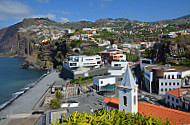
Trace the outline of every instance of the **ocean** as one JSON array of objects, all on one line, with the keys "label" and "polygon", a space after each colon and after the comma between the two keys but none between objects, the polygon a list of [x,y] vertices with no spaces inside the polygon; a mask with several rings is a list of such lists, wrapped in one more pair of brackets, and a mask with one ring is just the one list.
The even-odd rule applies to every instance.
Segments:
[{"label": "ocean", "polygon": [[20,95],[27,91],[29,88],[36,84],[39,79],[47,72],[44,71],[32,70],[26,69],[22,69],[18,68],[20,65],[24,60],[25,59],[18,58],[14,58],[0,57],[0,110]]}]

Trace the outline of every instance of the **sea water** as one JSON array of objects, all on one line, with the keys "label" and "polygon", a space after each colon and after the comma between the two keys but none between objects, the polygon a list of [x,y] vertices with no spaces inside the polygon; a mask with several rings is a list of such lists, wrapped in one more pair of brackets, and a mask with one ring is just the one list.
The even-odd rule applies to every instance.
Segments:
[{"label": "sea water", "polygon": [[0,57],[0,110],[20,95],[27,91],[30,88],[37,83],[38,80],[43,76],[45,72],[43,71],[33,70],[25,69],[21,69],[19,68],[20,64],[24,61],[24,59],[18,58],[12,58]]}]

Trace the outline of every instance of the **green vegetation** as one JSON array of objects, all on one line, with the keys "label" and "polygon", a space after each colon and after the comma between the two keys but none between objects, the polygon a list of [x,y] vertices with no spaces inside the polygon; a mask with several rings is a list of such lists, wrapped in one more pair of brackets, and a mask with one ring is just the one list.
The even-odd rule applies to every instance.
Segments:
[{"label": "green vegetation", "polygon": [[106,30],[103,30],[98,32],[100,35],[96,35],[92,36],[94,38],[105,38],[103,39],[112,38],[118,38],[118,34],[110,32]]},{"label": "green vegetation", "polygon": [[92,81],[92,78],[94,77],[87,77],[83,78],[79,77],[78,79],[74,79],[70,80],[70,83],[73,84],[81,84],[79,85]]},{"label": "green vegetation", "polygon": [[139,61],[139,56],[138,56],[135,54],[128,53],[124,53],[126,56],[126,60],[129,61],[135,62]]},{"label": "green vegetation", "polygon": [[62,93],[58,91],[56,91],[55,94],[55,98],[51,99],[49,105],[51,109],[56,109],[60,108],[61,104],[61,100],[63,97]]},{"label": "green vegetation", "polygon": [[166,119],[164,119],[160,120],[159,118],[153,119],[152,116],[148,116],[140,114],[141,113],[134,114],[130,113],[126,113],[123,111],[118,111],[114,109],[115,110],[109,110],[104,108],[102,109],[96,110],[95,113],[88,113],[82,112],[84,113],[78,113],[77,111],[70,115],[69,117],[63,116],[63,123],[59,123],[59,119],[54,122],[52,122],[52,125],[68,125],[66,124],[73,125],[139,125],[170,125],[171,123]]},{"label": "green vegetation", "polygon": [[87,49],[83,50],[84,54],[91,55],[95,55],[104,50],[104,48],[97,48],[93,47],[95,48]]},{"label": "green vegetation", "polygon": [[147,58],[151,59],[152,57],[153,49],[146,49],[145,51],[141,52],[141,57]]}]

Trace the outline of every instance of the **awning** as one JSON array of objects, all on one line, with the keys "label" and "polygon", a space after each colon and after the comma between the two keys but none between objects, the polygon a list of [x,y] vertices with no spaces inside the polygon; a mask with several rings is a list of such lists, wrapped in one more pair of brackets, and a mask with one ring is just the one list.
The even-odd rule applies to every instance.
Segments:
[{"label": "awning", "polygon": [[106,86],[102,86],[101,89],[107,90],[111,90],[116,89],[116,86],[115,85],[107,84]]}]

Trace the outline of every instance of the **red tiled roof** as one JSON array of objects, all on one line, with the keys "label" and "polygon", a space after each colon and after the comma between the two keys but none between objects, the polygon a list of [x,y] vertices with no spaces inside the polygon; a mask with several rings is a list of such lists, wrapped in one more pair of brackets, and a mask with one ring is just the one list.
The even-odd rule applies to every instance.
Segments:
[{"label": "red tiled roof", "polygon": [[159,118],[163,119],[167,117],[169,122],[173,123],[172,124],[176,123],[177,124],[190,124],[190,113],[185,112],[176,110],[175,109],[171,109],[166,107],[163,107],[147,103],[143,102],[139,102],[138,105],[138,112],[142,114],[147,114],[145,115],[149,116],[153,115],[153,118]]},{"label": "red tiled roof", "polygon": [[101,102],[109,103],[109,102],[117,104],[119,104],[119,98],[103,98],[105,99]]},{"label": "red tiled roof", "polygon": [[183,95],[182,92],[183,91],[189,90],[190,92],[190,88],[184,89],[179,88],[165,92],[167,93],[174,96],[179,97]]},{"label": "red tiled roof", "polygon": [[[155,118],[159,118],[163,119],[167,117],[169,122],[178,124],[190,124],[190,113],[179,111],[174,109],[166,108],[168,107],[163,107],[151,104],[144,102],[139,102],[138,105],[138,112],[142,114],[146,114],[148,116],[154,115],[151,117]],[[101,102],[103,102],[107,103],[107,106],[113,107],[119,109],[119,99],[117,98],[103,98],[105,99]]]}]

